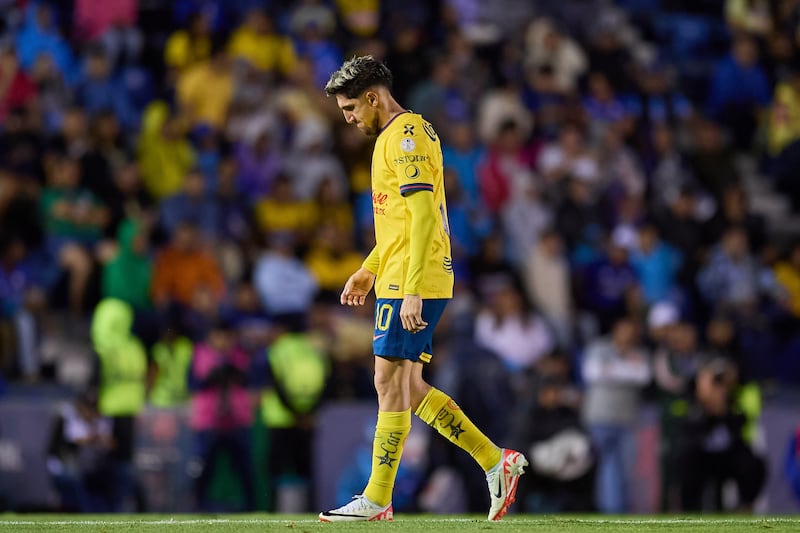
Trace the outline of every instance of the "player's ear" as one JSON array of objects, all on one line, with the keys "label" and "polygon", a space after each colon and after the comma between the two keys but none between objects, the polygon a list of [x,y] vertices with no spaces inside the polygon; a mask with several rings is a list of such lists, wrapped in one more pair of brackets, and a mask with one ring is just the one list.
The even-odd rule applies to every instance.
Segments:
[{"label": "player's ear", "polygon": [[374,91],[369,91],[365,93],[365,98],[368,104],[372,107],[377,107],[378,103],[378,96],[376,92]]}]

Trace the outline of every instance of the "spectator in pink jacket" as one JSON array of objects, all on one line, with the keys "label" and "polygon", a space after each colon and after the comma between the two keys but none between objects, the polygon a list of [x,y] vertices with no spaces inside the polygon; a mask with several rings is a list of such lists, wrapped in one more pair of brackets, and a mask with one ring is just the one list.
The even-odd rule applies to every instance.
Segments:
[{"label": "spectator in pink jacket", "polygon": [[231,324],[221,320],[212,327],[206,340],[196,345],[190,370],[189,382],[192,392],[189,424],[195,433],[194,462],[196,504],[199,510],[211,511],[207,493],[216,460],[220,452],[227,452],[242,482],[247,510],[254,509],[254,495],[250,443],[250,429],[254,419],[255,396],[251,390],[251,359],[238,345],[236,333]]}]

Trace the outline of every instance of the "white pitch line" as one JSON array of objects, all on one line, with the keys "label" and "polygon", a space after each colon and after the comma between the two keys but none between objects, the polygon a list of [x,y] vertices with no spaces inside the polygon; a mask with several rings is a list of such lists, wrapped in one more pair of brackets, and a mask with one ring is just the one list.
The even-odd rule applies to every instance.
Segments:
[{"label": "white pitch line", "polygon": [[[319,523],[319,520],[309,519],[167,519],[143,520],[90,520],[86,519],[49,521],[43,520],[4,520],[0,517],[0,527],[39,526],[68,526],[72,525],[91,526],[152,526],[175,525],[208,525],[241,524],[261,525],[299,523]],[[562,517],[554,518],[538,518],[530,519],[526,517],[518,522],[512,518],[523,518],[523,515],[512,515],[507,523],[517,523],[521,522],[532,525],[550,525],[561,523],[628,525],[672,525],[676,524],[695,525],[707,525],[736,524],[747,525],[794,523],[800,524],[800,518],[783,517],[755,517],[743,519],[687,518],[677,518],[611,519],[599,518],[595,519]],[[475,518],[445,518],[425,517],[418,520],[434,522],[477,522],[482,520]],[[405,521],[401,517],[398,522]]]}]

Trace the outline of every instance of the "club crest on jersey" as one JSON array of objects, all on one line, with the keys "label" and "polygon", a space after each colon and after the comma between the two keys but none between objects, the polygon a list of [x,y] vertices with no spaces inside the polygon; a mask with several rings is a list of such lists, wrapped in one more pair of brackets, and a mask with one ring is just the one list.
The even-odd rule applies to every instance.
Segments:
[{"label": "club crest on jersey", "polygon": [[437,135],[435,131],[430,123],[425,122],[423,125],[423,129],[430,139],[435,142],[436,140]]},{"label": "club crest on jersey", "polygon": [[400,144],[401,148],[404,152],[409,152],[413,151],[416,147],[416,145],[413,139],[409,138],[403,138]]},{"label": "club crest on jersey", "polygon": [[415,179],[419,177],[420,173],[419,169],[416,165],[412,164],[409,165],[405,167],[405,174],[408,179]]}]

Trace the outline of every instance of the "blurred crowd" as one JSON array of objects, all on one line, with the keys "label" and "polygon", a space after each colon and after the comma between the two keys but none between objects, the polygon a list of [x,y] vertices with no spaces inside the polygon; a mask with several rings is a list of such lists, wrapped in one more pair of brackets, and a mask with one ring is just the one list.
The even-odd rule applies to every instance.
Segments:
[{"label": "blurred crowd", "polygon": [[[442,139],[457,294],[439,331],[430,378],[457,397],[491,437],[531,452],[534,474],[525,477],[523,511],[629,510],[632,437],[642,402],[659,405],[663,438],[655,459],[662,464],[663,510],[722,509],[722,485],[733,479],[738,489],[735,507],[750,510],[764,483],[766,468],[756,439],[762,387],[800,384],[800,239],[778,233],[750,206],[747,179],[762,180],[800,208],[800,2],[793,0],[670,1],[650,0],[492,0],[262,0],[0,0],[0,380],[28,388],[54,379],[60,351],[41,349],[48,335],[85,333],[95,365],[85,393],[61,415],[48,464],[66,509],[114,510],[121,500],[106,484],[136,490],[131,464],[135,417],[144,406],[190,405],[194,441],[196,502],[205,509],[211,465],[220,450],[232,450],[248,509],[254,506],[248,434],[256,416],[271,431],[270,474],[314,479],[309,467],[315,410],[322,402],[372,398],[371,310],[338,307],[337,293],[373,244],[369,171],[373,140],[344,124],[339,111],[320,89],[345,57],[372,53],[392,69],[397,100],[432,123]],[[101,476],[85,478],[77,449],[107,450]],[[485,482],[463,474],[470,510],[484,510]],[[429,452],[443,464],[465,463],[433,443]]]}]

